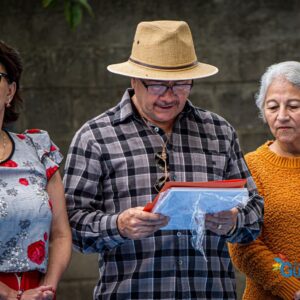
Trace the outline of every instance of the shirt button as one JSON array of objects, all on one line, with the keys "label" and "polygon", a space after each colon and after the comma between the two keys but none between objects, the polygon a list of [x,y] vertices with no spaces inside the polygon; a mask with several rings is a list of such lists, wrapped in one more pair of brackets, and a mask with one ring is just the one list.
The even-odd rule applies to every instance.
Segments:
[{"label": "shirt button", "polygon": [[182,233],[181,232],[177,232],[177,236],[180,237],[181,237]]},{"label": "shirt button", "polygon": [[183,261],[182,260],[178,260],[178,264],[181,266],[183,263]]},{"label": "shirt button", "polygon": [[159,127],[154,127],[154,131],[158,133],[159,131]]},{"label": "shirt button", "polygon": [[175,181],[177,177],[175,176],[177,175],[173,175],[172,177],[174,181]]}]

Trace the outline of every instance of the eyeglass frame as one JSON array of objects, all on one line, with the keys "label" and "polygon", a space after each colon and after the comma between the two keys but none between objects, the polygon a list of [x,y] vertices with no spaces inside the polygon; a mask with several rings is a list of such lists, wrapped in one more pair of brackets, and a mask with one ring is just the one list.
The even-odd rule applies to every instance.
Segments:
[{"label": "eyeglass frame", "polygon": [[160,152],[157,153],[155,153],[154,158],[155,156],[155,160],[157,160],[157,156],[162,162],[163,160],[164,165],[163,167],[159,165],[157,161],[156,162],[156,166],[157,164],[158,168],[164,171],[164,175],[158,178],[155,183],[154,186],[155,190],[159,193],[165,183],[170,180],[170,175],[168,169],[168,156],[165,160],[162,156],[162,153]]},{"label": "eyeglass frame", "polygon": [[[179,86],[190,86],[190,90],[185,93],[188,94],[190,93],[193,86],[193,79],[192,81],[189,85],[188,83],[182,84],[165,85],[163,84],[148,84],[141,79],[140,80],[143,85],[147,90],[150,94],[158,96],[162,96],[169,90],[167,89],[171,89],[171,90],[174,95],[181,96],[175,92],[174,91],[174,87]],[[166,88],[164,92],[159,94],[153,93],[150,92],[148,88],[150,86],[157,86],[164,87]]]}]

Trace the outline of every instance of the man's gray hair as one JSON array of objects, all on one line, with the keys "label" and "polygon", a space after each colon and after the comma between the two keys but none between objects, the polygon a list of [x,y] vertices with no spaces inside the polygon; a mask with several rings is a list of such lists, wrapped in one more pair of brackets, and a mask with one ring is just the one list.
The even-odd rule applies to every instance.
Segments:
[{"label": "man's gray hair", "polygon": [[300,89],[300,62],[294,61],[288,61],[274,64],[267,68],[266,72],[262,75],[260,83],[260,87],[258,92],[256,95],[256,104],[260,111],[260,116],[265,122],[264,109],[264,103],[267,91],[269,87],[275,79],[281,78],[287,80],[287,81]]}]

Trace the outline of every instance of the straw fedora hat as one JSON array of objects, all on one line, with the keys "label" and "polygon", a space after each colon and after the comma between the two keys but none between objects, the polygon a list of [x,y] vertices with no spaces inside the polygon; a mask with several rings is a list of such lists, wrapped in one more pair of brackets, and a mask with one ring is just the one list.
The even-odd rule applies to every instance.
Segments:
[{"label": "straw fedora hat", "polygon": [[187,23],[183,21],[154,21],[150,22],[142,22],[138,24],[133,43],[131,55],[127,62],[109,65],[107,68],[110,72],[134,78],[150,79],[155,80],[187,80],[207,77],[217,73],[218,69],[211,65],[199,62],[196,55],[191,32]]}]

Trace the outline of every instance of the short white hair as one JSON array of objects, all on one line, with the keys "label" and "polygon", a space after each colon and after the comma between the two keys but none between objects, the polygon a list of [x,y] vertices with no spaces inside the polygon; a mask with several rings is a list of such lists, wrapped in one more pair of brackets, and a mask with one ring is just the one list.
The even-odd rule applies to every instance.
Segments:
[{"label": "short white hair", "polygon": [[294,61],[287,61],[275,64],[274,64],[267,68],[266,72],[262,75],[260,83],[260,87],[258,92],[255,97],[256,101],[256,104],[260,111],[260,116],[265,122],[264,109],[264,103],[267,91],[269,87],[275,79],[281,78],[286,80],[295,86],[300,89],[300,62]]}]

